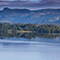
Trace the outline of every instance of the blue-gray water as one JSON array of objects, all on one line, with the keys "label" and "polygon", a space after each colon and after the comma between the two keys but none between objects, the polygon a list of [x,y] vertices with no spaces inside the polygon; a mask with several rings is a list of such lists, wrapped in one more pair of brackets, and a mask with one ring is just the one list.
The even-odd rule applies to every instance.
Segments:
[{"label": "blue-gray water", "polygon": [[22,37],[18,38],[14,37],[12,38],[8,38],[0,39],[0,60],[60,60],[60,37],[50,38],[37,37],[29,39],[27,38],[20,38]]}]

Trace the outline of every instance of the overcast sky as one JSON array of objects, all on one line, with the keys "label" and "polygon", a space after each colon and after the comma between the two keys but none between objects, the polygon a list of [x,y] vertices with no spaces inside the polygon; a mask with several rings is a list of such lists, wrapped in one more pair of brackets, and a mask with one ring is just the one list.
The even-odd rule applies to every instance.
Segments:
[{"label": "overcast sky", "polygon": [[25,9],[36,10],[40,9],[53,8],[60,8],[60,0],[8,0],[10,1],[6,0],[0,0],[0,9],[2,9],[6,7],[13,8],[13,9],[16,8],[21,9]]}]

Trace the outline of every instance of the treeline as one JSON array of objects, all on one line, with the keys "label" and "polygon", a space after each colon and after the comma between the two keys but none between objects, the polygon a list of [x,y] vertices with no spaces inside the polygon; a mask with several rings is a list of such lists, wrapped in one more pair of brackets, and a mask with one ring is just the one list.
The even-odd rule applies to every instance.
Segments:
[{"label": "treeline", "polygon": [[42,25],[30,24],[5,24],[1,23],[0,26],[0,32],[6,33],[11,32],[16,33],[18,31],[30,31],[38,33],[60,33],[60,27],[53,25],[49,24],[51,25],[44,25],[46,24]]}]

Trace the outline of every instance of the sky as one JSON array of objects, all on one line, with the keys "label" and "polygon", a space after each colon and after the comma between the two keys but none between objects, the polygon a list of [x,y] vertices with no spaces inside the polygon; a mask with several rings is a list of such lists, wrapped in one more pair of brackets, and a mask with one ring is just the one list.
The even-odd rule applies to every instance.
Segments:
[{"label": "sky", "polygon": [[17,9],[15,8],[22,9],[28,9],[32,10],[45,9],[52,9],[50,8],[55,9],[59,8],[60,10],[60,0],[8,0],[10,1],[6,0],[0,0],[0,10],[1,10],[6,7],[13,9]]}]

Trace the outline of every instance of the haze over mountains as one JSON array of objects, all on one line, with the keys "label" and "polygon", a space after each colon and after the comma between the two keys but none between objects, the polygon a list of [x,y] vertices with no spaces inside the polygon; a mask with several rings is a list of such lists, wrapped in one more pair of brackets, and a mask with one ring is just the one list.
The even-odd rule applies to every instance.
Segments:
[{"label": "haze over mountains", "polygon": [[33,11],[26,9],[13,9],[5,8],[1,11],[0,9],[0,22],[5,22],[18,23],[33,23],[31,24],[37,23],[42,24],[51,23],[60,24],[60,9],[49,9],[37,10]]}]

